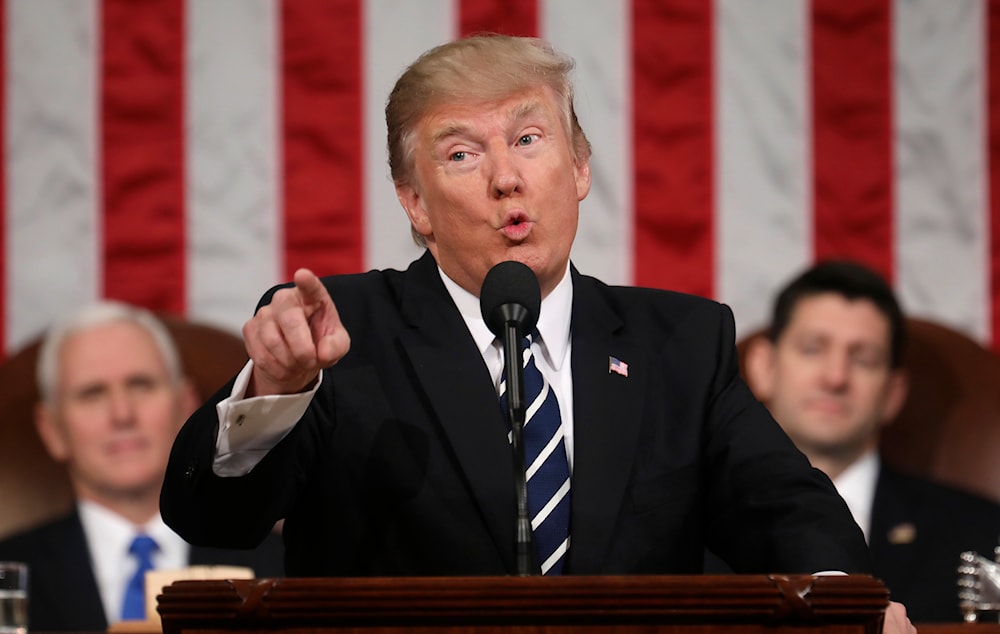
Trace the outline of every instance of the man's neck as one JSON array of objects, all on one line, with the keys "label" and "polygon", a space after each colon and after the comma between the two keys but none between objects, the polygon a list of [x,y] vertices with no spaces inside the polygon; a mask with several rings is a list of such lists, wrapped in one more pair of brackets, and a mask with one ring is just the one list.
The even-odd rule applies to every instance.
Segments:
[{"label": "man's neck", "polygon": [[98,495],[91,492],[77,489],[77,498],[100,506],[122,517],[137,526],[142,526],[147,524],[159,514],[159,498],[158,491],[154,490],[151,494],[147,492],[142,494],[113,496],[107,495]]},{"label": "man's neck", "polygon": [[840,451],[822,451],[808,450],[804,451],[812,466],[824,472],[831,480],[835,480],[860,460],[875,450],[874,446],[866,445],[859,447],[853,447]]}]

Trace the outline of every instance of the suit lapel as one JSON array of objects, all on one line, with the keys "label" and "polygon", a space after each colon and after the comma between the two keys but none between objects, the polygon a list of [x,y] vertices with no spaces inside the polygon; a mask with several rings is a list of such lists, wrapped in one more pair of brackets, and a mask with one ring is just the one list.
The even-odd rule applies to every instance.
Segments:
[{"label": "suit lapel", "polygon": [[[870,533],[870,549],[874,569],[879,570],[881,574],[900,580],[911,578],[910,570],[921,561],[917,551],[916,521],[912,514],[913,502],[907,501],[907,493],[883,467],[879,473],[873,505]],[[903,589],[896,587],[896,591]]]},{"label": "suit lapel", "polygon": [[66,519],[60,539],[48,543],[50,550],[48,560],[59,568],[46,571],[34,570],[30,573],[46,578],[44,584],[48,592],[44,598],[32,596],[32,601],[44,602],[45,609],[66,617],[65,626],[71,628],[102,630],[107,627],[104,609],[91,563],[85,534],[78,515],[74,513]]},{"label": "suit lapel", "polygon": [[422,388],[461,467],[480,512],[509,570],[514,571],[514,542],[515,504],[513,492],[513,465],[502,412],[488,371],[465,323],[440,279],[435,262],[428,253],[407,270],[407,281],[401,301],[402,310],[414,328],[401,337],[401,343]]},{"label": "suit lapel", "polygon": [[[624,323],[600,294],[594,281],[580,276],[573,270],[574,290],[572,336],[572,367],[574,387],[574,450],[572,488],[571,544],[567,572],[575,574],[600,573],[610,543],[633,463],[638,439],[647,356],[640,346],[616,335]],[[611,356],[628,364],[627,376],[610,370]]]}]

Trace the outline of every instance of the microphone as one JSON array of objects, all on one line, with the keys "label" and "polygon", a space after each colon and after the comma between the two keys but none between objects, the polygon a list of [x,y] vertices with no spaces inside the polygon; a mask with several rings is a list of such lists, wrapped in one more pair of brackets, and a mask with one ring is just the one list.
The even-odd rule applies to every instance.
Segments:
[{"label": "microphone", "polygon": [[527,501],[526,477],[522,431],[525,419],[524,372],[521,360],[521,341],[525,334],[533,330],[539,315],[541,300],[539,283],[534,273],[528,266],[516,261],[505,261],[494,266],[487,274],[481,287],[480,300],[482,316],[490,330],[503,341],[505,367],[507,368],[506,385],[508,412],[511,423],[517,511],[516,538],[517,571],[520,577],[539,573],[539,568],[533,561],[532,532]]}]

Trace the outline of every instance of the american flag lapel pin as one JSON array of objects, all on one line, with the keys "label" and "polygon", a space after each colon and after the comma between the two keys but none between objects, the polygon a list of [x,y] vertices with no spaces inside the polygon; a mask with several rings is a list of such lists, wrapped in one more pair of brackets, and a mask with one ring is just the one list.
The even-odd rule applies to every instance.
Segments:
[{"label": "american flag lapel pin", "polygon": [[625,362],[613,356],[609,356],[609,373],[616,373],[624,377],[628,377],[628,364]]}]

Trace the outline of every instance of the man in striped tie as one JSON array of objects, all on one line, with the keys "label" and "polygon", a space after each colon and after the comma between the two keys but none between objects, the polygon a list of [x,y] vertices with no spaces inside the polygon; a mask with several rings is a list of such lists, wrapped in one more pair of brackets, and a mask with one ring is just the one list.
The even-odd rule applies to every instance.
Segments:
[{"label": "man in striped tie", "polygon": [[[867,571],[865,540],[827,478],[813,470],[737,375],[733,317],[727,308],[705,299],[658,290],[610,287],[580,273],[569,263],[581,201],[591,189],[590,145],[573,111],[572,61],[537,39],[482,35],[449,43],[426,52],[400,76],[386,103],[390,171],[422,255],[406,269],[321,278],[301,268],[291,283],[269,291],[244,330],[250,360],[239,375],[188,421],[175,443],[161,501],[164,517],[181,534],[197,543],[248,545],[260,540],[277,518],[285,518],[286,568],[291,575],[514,575],[519,539],[512,442],[500,396],[505,347],[483,322],[479,298],[487,273],[500,262],[518,261],[534,272],[541,300],[525,363],[534,362],[559,414],[558,433],[549,436],[569,475],[567,534],[539,564],[558,552],[551,574],[687,574],[701,572],[706,544],[741,572]],[[890,609],[887,631],[911,628],[900,605]]]}]

